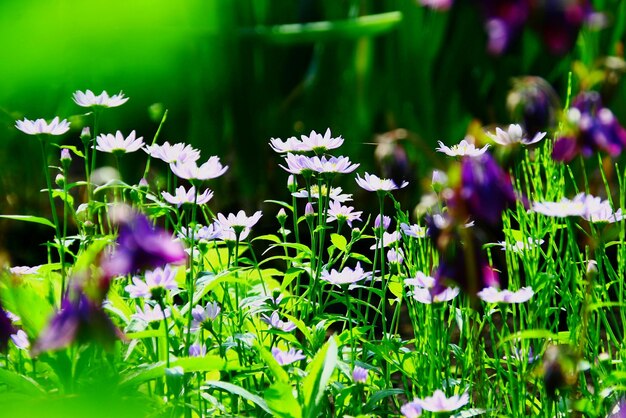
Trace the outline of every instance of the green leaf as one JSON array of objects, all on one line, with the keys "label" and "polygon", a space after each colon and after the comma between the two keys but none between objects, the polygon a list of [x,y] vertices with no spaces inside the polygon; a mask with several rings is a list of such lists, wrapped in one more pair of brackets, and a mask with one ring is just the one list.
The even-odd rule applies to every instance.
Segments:
[{"label": "green leaf", "polygon": [[268,27],[264,26],[258,26],[254,28],[244,28],[240,31],[243,36],[250,36],[269,43],[284,44],[307,43],[323,41],[334,41],[342,39],[353,39],[368,36],[375,36],[390,31],[402,21],[402,14],[398,11],[364,16],[358,18],[335,21],[324,21],[299,24],[287,24]]},{"label": "green leaf", "polygon": [[265,411],[271,415],[272,411],[269,407],[265,400],[260,397],[249,392],[241,387],[228,382],[214,381],[207,381],[205,386],[200,387],[205,390],[213,388],[218,388],[239,396],[255,404]]},{"label": "green leaf", "polygon": [[41,395],[45,393],[44,389],[36,382],[29,377],[15,373],[4,368],[0,368],[0,382],[2,382],[13,389],[19,392],[32,396]]},{"label": "green leaf", "polygon": [[332,244],[340,250],[345,252],[346,250],[347,242],[346,238],[341,235],[334,233],[330,237]]},{"label": "green leaf", "polygon": [[300,405],[293,395],[293,389],[291,385],[283,382],[278,382],[269,387],[264,393],[264,397],[269,407],[272,411],[274,416],[280,418],[302,418],[302,409]]},{"label": "green leaf", "polygon": [[307,418],[319,417],[319,411],[324,394],[337,363],[338,349],[334,337],[331,337],[327,343],[321,349],[307,368],[308,374],[304,380],[303,385],[305,408],[304,416]]},{"label": "green leaf", "polygon": [[23,215],[0,215],[0,218],[10,219],[15,220],[29,222],[36,223],[48,226],[54,229],[55,225],[47,219],[42,217]]}]

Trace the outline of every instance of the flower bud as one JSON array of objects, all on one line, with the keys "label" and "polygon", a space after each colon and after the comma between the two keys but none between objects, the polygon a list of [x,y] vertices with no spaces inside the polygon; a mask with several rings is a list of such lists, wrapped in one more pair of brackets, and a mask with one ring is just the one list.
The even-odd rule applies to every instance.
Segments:
[{"label": "flower bud", "polygon": [[316,214],[315,213],[313,206],[311,202],[308,202],[305,207],[305,217],[310,218],[308,217],[312,217]]},{"label": "flower bud", "polygon": [[84,144],[88,144],[91,138],[90,129],[89,127],[84,127],[81,132],[80,138],[83,143]]},{"label": "flower bud", "polygon": [[61,174],[57,174],[56,179],[55,177],[55,182],[59,187],[63,188],[65,184],[65,176],[64,176]]},{"label": "flower bud", "polygon": [[61,150],[60,159],[61,163],[63,164],[71,162],[72,160],[70,153],[68,149],[65,148]]},{"label": "flower bud", "polygon": [[375,229],[381,228],[381,226],[386,231],[389,227],[391,222],[391,218],[388,216],[383,216],[382,226],[381,225],[381,218],[379,214],[375,219],[374,226]]},{"label": "flower bud", "polygon": [[438,170],[434,170],[432,175],[432,179],[431,181],[433,190],[437,193],[438,193],[447,185],[448,179],[447,174],[442,171]]},{"label": "flower bud", "polygon": [[287,219],[287,215],[284,209],[282,207],[277,214],[276,217],[280,224],[283,225],[286,219]]},{"label": "flower bud", "polygon": [[296,179],[294,175],[290,174],[288,178],[287,184],[288,190],[292,193],[296,192],[298,187]]}]

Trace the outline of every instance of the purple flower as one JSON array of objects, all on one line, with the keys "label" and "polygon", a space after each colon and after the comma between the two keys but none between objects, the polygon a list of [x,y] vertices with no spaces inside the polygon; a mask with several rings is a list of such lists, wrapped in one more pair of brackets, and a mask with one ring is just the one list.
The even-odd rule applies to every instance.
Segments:
[{"label": "purple flower", "polygon": [[559,97],[553,87],[545,80],[539,77],[530,76],[515,78],[513,81],[513,87],[507,96],[507,107],[513,118],[521,122],[524,128],[530,135],[534,135],[555,125],[556,115],[561,108]]},{"label": "purple flower", "polygon": [[122,215],[117,221],[119,225],[119,231],[115,247],[110,255],[106,256],[102,262],[102,267],[106,276],[110,278],[136,272],[150,268],[161,267],[169,264],[184,263],[186,259],[186,254],[181,244],[173,240],[167,232],[153,226],[145,215],[127,210],[122,210]]},{"label": "purple flower", "polygon": [[453,0],[419,0],[420,4],[426,7],[427,7],[431,8],[435,10],[445,11],[451,8],[453,3]]},{"label": "purple flower", "polygon": [[21,330],[17,330],[17,332],[10,337],[17,348],[24,351],[28,351],[30,347],[30,342],[27,335],[25,331]]},{"label": "purple flower", "polygon": [[312,169],[309,166],[309,158],[303,155],[288,153],[285,159],[286,164],[287,162],[287,167],[281,165],[279,166],[291,174],[298,175],[309,175],[312,173]]},{"label": "purple flower", "polygon": [[382,227],[382,229],[386,231],[389,227],[391,223],[391,218],[388,216],[383,215],[382,221],[381,223],[381,218],[380,214],[378,214],[375,219],[374,224],[374,228],[377,229]]},{"label": "purple flower", "polygon": [[151,298],[157,300],[163,298],[167,290],[174,290],[179,289],[175,279],[176,271],[171,269],[170,265],[166,265],[165,268],[156,268],[155,270],[145,272],[145,281],[144,281],[137,277],[133,277],[133,284],[128,285],[125,289],[129,294],[131,298]]},{"label": "purple flower", "polygon": [[404,254],[402,249],[400,248],[396,249],[394,248],[390,248],[387,254],[387,260],[389,263],[393,263],[402,264],[404,261]]},{"label": "purple flower", "polygon": [[4,351],[6,349],[8,342],[12,335],[16,333],[16,329],[15,329],[9,316],[0,304],[0,350]]},{"label": "purple flower", "polygon": [[202,344],[202,345],[196,342],[189,346],[189,356],[192,357],[202,357],[206,355],[207,351],[206,345]]},{"label": "purple flower", "polygon": [[273,328],[286,332],[290,332],[296,329],[296,327],[294,323],[290,321],[284,321],[280,320],[278,312],[274,311],[269,318],[267,315],[263,314],[261,318],[262,321],[269,325]]},{"label": "purple flower", "polygon": [[495,161],[488,153],[479,157],[469,158],[463,158],[461,165],[461,184],[452,197],[448,202],[453,214],[463,221],[469,216],[473,220],[480,220],[495,226],[500,224],[504,210],[514,206],[517,199],[510,177]]},{"label": "purple flower", "polygon": [[526,0],[485,0],[481,2],[485,19],[485,26],[488,37],[488,43],[487,50],[492,54],[500,54],[506,51],[510,44],[519,36],[523,29],[530,12],[530,2]]},{"label": "purple flower", "polygon": [[204,307],[198,305],[192,309],[192,318],[193,316],[192,328],[194,331],[201,328],[210,329],[212,326],[212,321],[221,313],[221,308],[217,302],[214,301],[209,303]]},{"label": "purple flower", "polygon": [[352,372],[352,377],[354,382],[357,383],[366,383],[369,371],[369,370],[359,366],[355,366]]},{"label": "purple flower", "polygon": [[401,412],[405,418],[416,418],[421,416],[422,412],[422,408],[420,403],[416,401],[412,401],[405,404],[401,407]]},{"label": "purple flower", "polygon": [[123,338],[123,334],[115,326],[106,314],[101,305],[90,300],[84,293],[80,292],[73,300],[66,297],[62,302],[61,308],[53,317],[46,328],[42,331],[33,348],[32,353],[36,355],[44,351],[49,351],[63,348],[74,342],[80,343],[90,341],[95,341],[108,348],[112,347],[116,339]]},{"label": "purple flower", "polygon": [[273,356],[279,365],[287,365],[306,358],[303,354],[301,350],[296,350],[292,348],[287,351],[283,351],[276,347],[273,347],[271,352]]},{"label": "purple flower", "polygon": [[568,162],[579,154],[585,157],[591,156],[594,152],[603,151],[614,157],[618,156],[626,146],[626,131],[608,108],[603,107],[599,92],[583,92],[574,99],[572,106],[567,113],[567,119],[569,127],[564,136],[557,139],[554,145],[552,156],[555,161]]}]

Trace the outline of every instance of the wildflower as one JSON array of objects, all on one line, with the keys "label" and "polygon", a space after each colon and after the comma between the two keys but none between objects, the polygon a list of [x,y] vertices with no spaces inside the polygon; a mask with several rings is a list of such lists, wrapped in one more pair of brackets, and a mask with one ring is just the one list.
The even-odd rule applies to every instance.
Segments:
[{"label": "wildflower", "polygon": [[611,410],[611,411],[610,415],[606,418],[622,418],[626,417],[626,399],[622,398],[615,405]]},{"label": "wildflower", "polygon": [[528,236],[526,241],[516,241],[513,245],[508,244],[504,241],[498,242],[497,245],[501,246],[503,251],[505,250],[509,250],[515,253],[520,253],[524,251],[529,250],[543,244],[544,240],[542,239],[534,239]]},{"label": "wildflower", "polygon": [[309,175],[312,173],[312,169],[310,168],[309,159],[307,156],[289,153],[285,158],[285,162],[287,163],[287,167],[281,165],[279,166],[291,174],[298,175]]},{"label": "wildflower", "polygon": [[129,98],[125,98],[123,93],[121,92],[115,95],[109,96],[107,92],[103,91],[101,94],[96,96],[90,89],[85,92],[77,91],[73,94],[73,99],[75,103],[82,107],[99,107],[108,108],[122,106]]},{"label": "wildflower", "polygon": [[448,182],[448,178],[444,171],[437,170],[433,170],[431,181],[431,183],[433,190],[437,193],[441,192]]},{"label": "wildflower", "polygon": [[416,274],[415,278],[408,278],[404,280],[405,284],[412,286],[427,288],[432,288],[435,283],[435,279],[432,277],[427,275],[420,271],[419,270]]},{"label": "wildflower", "polygon": [[138,306],[136,306],[136,313],[132,315],[131,319],[136,319],[141,321],[147,324],[153,324],[158,323],[164,319],[164,317],[167,318],[171,316],[171,312],[169,308],[165,308],[164,312],[159,304],[157,304],[153,307],[149,304],[145,302],[143,310]]},{"label": "wildflower", "polygon": [[460,289],[457,287],[447,287],[440,291],[434,293],[434,287],[428,288],[415,287],[411,293],[412,297],[419,302],[425,304],[440,303],[447,302],[455,298],[460,293]]},{"label": "wildflower", "polygon": [[156,144],[147,146],[143,148],[146,153],[152,157],[159,159],[169,164],[175,164],[179,162],[183,164],[187,162],[196,161],[200,158],[200,152],[190,145],[182,143],[177,143],[170,145],[167,141],[160,145]]},{"label": "wildflower", "polygon": [[409,237],[418,238],[418,239],[425,238],[427,232],[426,228],[419,225],[413,224],[415,225],[409,225],[405,223],[401,223],[400,228],[403,234]]},{"label": "wildflower", "polygon": [[503,146],[507,146],[515,144],[530,145],[538,142],[544,138],[546,134],[545,132],[538,132],[530,139],[524,136],[522,128],[519,124],[511,124],[506,132],[500,128],[496,128],[496,135],[487,132],[487,135],[495,142]]},{"label": "wildflower", "polygon": [[12,274],[19,275],[26,275],[35,274],[38,272],[41,267],[41,265],[37,265],[39,266],[28,267],[30,266],[18,266],[12,267],[9,269]]},{"label": "wildflower", "polygon": [[458,220],[464,220],[468,217],[472,219],[483,221],[492,225],[498,225],[501,221],[504,210],[515,205],[517,198],[510,176],[501,168],[489,154],[473,158],[465,157],[461,163],[461,183],[448,200],[448,204],[452,215]]},{"label": "wildflower", "polygon": [[369,275],[362,268],[358,262],[354,269],[346,267],[340,272],[333,268],[330,272],[327,270],[323,270],[321,274],[321,279],[335,285],[353,284],[366,278]]},{"label": "wildflower", "polygon": [[420,405],[423,410],[434,412],[449,412],[454,411],[466,405],[469,401],[469,394],[466,392],[461,395],[454,395],[449,398],[445,396],[444,391],[437,389],[432,396],[421,399],[418,398],[413,401],[416,402]]},{"label": "wildflower", "polygon": [[608,108],[603,107],[599,92],[583,92],[574,99],[572,106],[567,112],[567,122],[565,134],[556,140],[553,150],[552,157],[555,161],[567,162],[573,159],[576,155],[580,154],[584,157],[588,157],[597,151],[603,151],[614,157],[618,156],[626,146],[626,131]]},{"label": "wildflower", "polygon": [[[221,237],[222,231],[220,227],[214,223],[208,226],[196,225],[193,233],[194,240],[201,241],[199,240],[212,241]],[[193,232],[184,227],[181,227],[178,237],[185,240],[191,240],[191,234]]]},{"label": "wildflower", "polygon": [[176,190],[175,196],[167,192],[162,192],[163,198],[169,203],[175,205],[180,208],[185,203],[202,205],[207,203],[213,196],[213,192],[208,189],[201,193],[196,197],[196,190],[193,185],[187,192],[183,186],[179,186]]},{"label": "wildflower", "polygon": [[145,282],[138,277],[132,277],[133,284],[130,284],[124,288],[129,294],[131,298],[151,298],[155,300],[160,300],[164,297],[167,290],[174,290],[179,289],[175,279],[176,271],[171,269],[170,265],[166,265],[165,268],[155,268],[157,269],[145,272]]},{"label": "wildflower", "polygon": [[11,335],[11,338],[13,342],[17,348],[24,351],[28,351],[30,347],[30,342],[27,335],[25,331],[21,330],[17,330],[17,332],[16,333]]},{"label": "wildflower", "polygon": [[581,216],[585,213],[585,208],[584,201],[574,199],[573,201],[566,198],[562,198],[559,202],[535,202],[530,210],[551,217],[558,217]]},{"label": "wildflower", "polygon": [[206,355],[207,351],[206,345],[195,342],[189,346],[189,356],[192,357],[202,357]]},{"label": "wildflower", "polygon": [[214,301],[209,303],[204,307],[198,305],[192,309],[192,314],[193,320],[192,325],[192,329],[196,330],[200,328],[209,329],[212,327],[212,321],[221,313],[221,308],[217,302]]},{"label": "wildflower", "polygon": [[60,157],[60,161],[62,164],[71,163],[72,159],[69,150],[65,148],[64,147],[61,151]]},{"label": "wildflower", "polygon": [[369,371],[369,370],[359,366],[355,366],[352,372],[352,378],[355,383],[366,383]]},{"label": "wildflower", "polygon": [[462,140],[459,144],[448,147],[440,141],[438,141],[439,146],[436,151],[444,153],[449,156],[463,156],[476,157],[482,155],[486,152],[490,145],[488,144],[483,147],[479,149],[475,147],[475,145],[469,142],[468,142],[467,138]]},{"label": "wildflower", "polygon": [[221,228],[232,228],[236,234],[240,234],[243,230],[251,228],[257,223],[262,216],[262,211],[255,212],[252,216],[248,217],[242,209],[236,214],[230,213],[227,217],[220,213],[217,214],[217,218],[216,222],[220,225]]},{"label": "wildflower", "polygon": [[374,223],[374,229],[378,229],[382,227],[383,230],[387,230],[389,227],[391,222],[391,218],[388,216],[383,215],[381,223],[381,218],[380,214],[376,216]]},{"label": "wildflower", "polygon": [[49,351],[63,348],[74,342],[96,341],[108,348],[112,347],[115,340],[124,337],[106,314],[101,304],[91,300],[81,292],[72,299],[65,297],[61,304],[61,308],[53,317],[46,328],[41,332],[31,352],[36,355],[44,351]]},{"label": "wildflower", "polygon": [[219,177],[225,173],[229,166],[224,166],[220,163],[220,159],[216,156],[212,156],[206,162],[199,166],[197,165],[196,161],[189,160],[179,161],[169,165],[173,173],[180,178],[190,180],[207,180]]},{"label": "wildflower", "polygon": [[315,215],[315,212],[313,206],[311,202],[307,202],[306,206],[305,204],[305,209],[304,214],[305,212],[305,217],[311,217]]},{"label": "wildflower", "polygon": [[490,303],[523,303],[529,300],[534,293],[531,287],[524,287],[514,292],[507,290],[503,290],[501,291],[494,287],[488,287],[477,293],[477,296],[484,301]]},{"label": "wildflower", "polygon": [[592,222],[616,222],[624,219],[620,208],[614,213],[608,200],[601,200],[601,198],[580,193],[571,200],[563,198],[558,202],[535,202],[531,210],[546,216],[555,217],[582,216],[585,220]]},{"label": "wildflower", "polygon": [[123,134],[118,130],[115,135],[111,134],[102,134],[97,137],[97,143],[96,148],[98,151],[110,153],[129,153],[137,151],[144,145],[142,137],[135,138],[135,131],[133,130],[127,138],[124,138]]},{"label": "wildflower", "polygon": [[419,402],[415,401],[414,401],[404,404],[401,408],[401,412],[405,418],[416,418],[422,415],[422,408]]},{"label": "wildflower", "polygon": [[16,331],[8,314],[0,304],[0,350],[4,351],[8,343],[9,339],[12,335],[16,333]]},{"label": "wildflower", "polygon": [[444,11],[450,9],[454,1],[455,0],[419,0],[420,4],[423,6],[428,7],[435,10]]},{"label": "wildflower", "polygon": [[306,358],[303,354],[301,350],[296,350],[292,348],[287,351],[283,351],[276,347],[273,347],[271,351],[273,356],[280,366],[287,365]]},{"label": "wildflower", "polygon": [[[394,243],[399,241],[400,239],[401,241],[401,236],[399,232],[397,231],[390,232],[392,233],[383,232],[382,247],[387,247]],[[376,239],[376,243],[371,246],[370,249],[374,250],[378,247],[381,247],[380,241],[377,237]]]},{"label": "wildflower", "polygon": [[273,328],[286,332],[290,332],[294,330],[296,326],[293,322],[289,321],[284,321],[280,320],[278,312],[274,311],[269,317],[263,314],[261,318],[262,321],[269,325]]},{"label": "wildflower", "polygon": [[234,242],[238,240],[241,241],[245,240],[251,232],[251,228],[247,227],[240,228],[236,229],[232,227],[224,226],[217,221],[214,223],[214,227],[218,232],[218,239],[227,242],[229,241]]},{"label": "wildflower", "polygon": [[305,163],[307,168],[316,173],[326,173],[333,174],[338,173],[345,174],[353,172],[361,164],[355,164],[351,163],[348,157],[332,157],[328,158],[324,156],[320,157],[315,156],[306,159],[302,159],[302,162]]},{"label": "wildflower", "polygon": [[360,217],[363,211],[354,211],[354,207],[341,205],[338,201],[331,201],[329,204],[328,215],[327,222],[337,221],[346,222],[352,228],[352,222],[356,220],[361,221]]},{"label": "wildflower", "polygon": [[301,147],[301,151],[313,151],[318,154],[326,152],[326,151],[338,148],[343,144],[344,140],[341,136],[335,138],[331,137],[330,129],[328,128],[323,136],[313,130],[308,136],[304,135],[301,135],[302,144]]},{"label": "wildflower", "polygon": [[310,186],[310,193],[307,189],[302,189],[296,192],[293,192],[292,195],[297,198],[311,198],[318,199],[322,196],[327,197],[331,200],[337,201],[341,203],[352,200],[352,194],[342,194],[342,188],[340,187],[335,188],[331,187],[329,191],[326,186],[319,187],[315,184]]},{"label": "wildflower", "polygon": [[399,186],[390,179],[382,179],[372,174],[365,173],[362,179],[357,173],[356,180],[357,184],[362,188],[368,191],[376,192],[381,191],[390,191],[395,190],[406,187],[409,183],[405,181]]},{"label": "wildflower", "polygon": [[26,118],[20,121],[16,121],[16,128],[21,131],[29,135],[38,135],[42,134],[57,135],[61,135],[65,133],[69,130],[70,123],[64,118],[61,122],[57,115],[49,124],[43,119],[39,119],[32,121]]},{"label": "wildflower", "polygon": [[404,260],[404,254],[401,248],[395,249],[396,248],[391,248],[387,253],[387,259],[389,263],[403,264]]},{"label": "wildflower", "polygon": [[153,227],[149,220],[142,214],[122,210],[122,217],[113,220],[120,225],[115,247],[109,255],[104,258],[101,265],[107,277],[112,277],[131,273],[150,268],[161,267],[171,263],[183,263],[187,257],[181,244],[171,239],[170,235],[163,230]]},{"label": "wildflower", "polygon": [[295,137],[290,137],[284,142],[279,138],[270,138],[270,146],[275,152],[280,153],[287,153],[300,152],[304,151],[302,142]]}]

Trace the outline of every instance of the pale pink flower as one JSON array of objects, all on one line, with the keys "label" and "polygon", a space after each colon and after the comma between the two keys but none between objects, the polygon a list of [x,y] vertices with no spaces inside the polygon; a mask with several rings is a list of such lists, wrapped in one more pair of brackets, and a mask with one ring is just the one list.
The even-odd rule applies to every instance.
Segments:
[{"label": "pale pink flower", "polygon": [[32,135],[46,134],[53,135],[61,135],[65,133],[69,130],[70,123],[65,119],[59,122],[59,117],[55,117],[49,124],[43,119],[38,119],[33,121],[25,118],[24,120],[16,121],[16,128],[21,131],[27,134]]},{"label": "pale pink flower", "polygon": [[220,159],[216,156],[212,156],[206,162],[199,166],[198,166],[196,161],[189,160],[184,162],[178,161],[174,164],[170,164],[170,167],[173,173],[180,178],[190,180],[207,180],[219,177],[225,173],[229,166],[224,166],[220,163]]},{"label": "pale pink flower", "polygon": [[368,191],[378,192],[379,191],[390,191],[406,187],[409,183],[405,181],[399,186],[397,185],[390,179],[379,178],[378,176],[371,174],[365,173],[363,179],[357,173],[356,180],[357,184],[362,188]]},{"label": "pale pink flower", "polygon": [[96,96],[90,89],[85,92],[77,91],[73,93],[73,99],[75,103],[82,107],[102,107],[106,108],[122,106],[129,98],[125,98],[123,93],[121,92],[115,95],[109,96],[107,92],[103,91],[101,94]]},{"label": "pale pink flower", "polygon": [[98,151],[110,153],[130,153],[139,150],[144,144],[143,137],[136,138],[136,132],[133,130],[128,137],[124,138],[123,134],[118,130],[115,135],[111,134],[102,134],[97,137],[97,143],[96,148]]},{"label": "pale pink flower", "polygon": [[145,152],[151,156],[151,157],[159,159],[169,164],[173,164],[179,162],[184,164],[185,162],[196,161],[200,158],[200,152],[190,145],[182,143],[177,143],[170,145],[167,141],[160,145],[156,144],[147,146],[143,148]]},{"label": "pale pink flower", "polygon": [[167,192],[162,192],[163,198],[169,203],[175,205],[178,207],[186,203],[191,204],[195,203],[199,205],[205,204],[210,201],[213,196],[213,192],[211,190],[207,189],[196,197],[195,195],[196,191],[195,187],[193,185],[187,192],[183,186],[179,186],[176,190],[175,196]]}]

